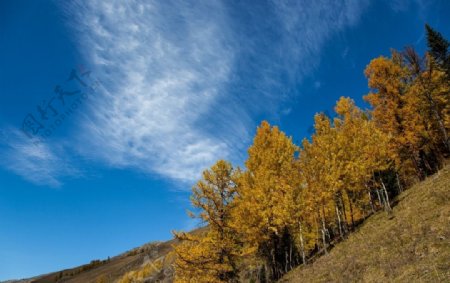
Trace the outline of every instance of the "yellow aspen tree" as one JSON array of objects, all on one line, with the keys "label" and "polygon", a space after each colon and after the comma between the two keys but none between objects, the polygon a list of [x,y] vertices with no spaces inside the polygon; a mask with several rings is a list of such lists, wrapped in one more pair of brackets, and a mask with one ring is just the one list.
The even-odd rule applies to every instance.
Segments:
[{"label": "yellow aspen tree", "polygon": [[[361,165],[358,159],[361,155],[363,150],[362,145],[363,140],[361,124],[359,120],[361,113],[355,106],[351,99],[342,97],[336,104],[335,110],[338,115],[334,120],[334,125],[336,129],[337,135],[335,142],[337,146],[337,163],[333,170],[334,187],[336,203],[336,213],[338,217],[342,213],[345,223],[344,227],[350,224],[352,228],[359,217],[356,204],[361,188],[359,185]],[[350,221],[346,222],[348,213],[350,217]],[[340,230],[346,230],[341,227]],[[338,221],[342,220],[339,217]]]},{"label": "yellow aspen tree", "polygon": [[448,154],[450,148],[448,129],[446,125],[446,117],[449,110],[449,83],[446,74],[434,62],[432,57],[428,55],[422,59],[413,48],[408,47],[401,53],[393,51],[390,59],[382,57],[372,60],[365,72],[370,86],[375,91],[364,97],[373,107],[373,119],[382,131],[391,135],[390,148],[394,158],[397,170],[400,170],[403,176],[412,176],[414,170],[419,179],[430,173],[434,173],[442,162],[442,156]]},{"label": "yellow aspen tree", "polygon": [[239,229],[247,244],[245,252],[250,253],[256,252],[266,260],[266,269],[270,274],[271,279],[278,279],[292,264],[293,244],[290,239],[290,233],[289,229],[292,225],[292,218],[294,207],[294,191],[298,189],[299,183],[298,172],[295,160],[295,155],[298,149],[293,143],[291,139],[276,127],[272,127],[264,120],[257,129],[256,135],[248,151],[248,158],[245,163],[246,169],[239,181],[234,221],[236,229]]},{"label": "yellow aspen tree", "polygon": [[[354,101],[349,98],[342,97],[337,103],[335,109],[338,116],[335,120],[335,124],[338,134],[337,143],[341,153],[339,159],[342,165],[336,170],[340,172],[339,180],[342,181],[337,183],[346,194],[352,197],[351,205],[353,201],[359,208],[358,215],[352,215],[352,222],[360,219],[366,215],[365,207],[369,205],[371,200],[370,192],[367,185],[370,180],[374,177],[374,172],[381,172],[387,170],[390,166],[388,151],[387,149],[389,140],[387,136],[377,128],[373,121],[369,119],[369,114],[364,112],[354,105]],[[353,206],[349,207],[353,210]]]},{"label": "yellow aspen tree", "polygon": [[303,190],[305,209],[305,216],[309,216],[310,222],[312,214],[315,223],[309,223],[316,228],[316,245],[321,247],[326,254],[330,236],[329,229],[333,219],[334,212],[333,202],[334,188],[332,171],[337,161],[335,142],[336,132],[332,126],[330,120],[324,115],[319,114],[315,116],[315,133],[311,139],[311,144],[306,138],[303,142],[303,148],[300,153],[299,164],[300,162],[300,171],[305,185]]},{"label": "yellow aspen tree", "polygon": [[233,282],[237,280],[238,274],[238,269],[239,243],[236,232],[231,225],[231,214],[234,204],[234,198],[236,193],[235,176],[235,172],[230,163],[220,160],[208,170],[203,171],[203,179],[198,182],[193,188],[193,194],[191,198],[192,204],[201,211],[193,217],[198,217],[208,225],[205,231],[198,233],[174,233],[176,238],[182,242],[178,245],[174,246],[177,256],[175,264],[176,272],[176,282]]},{"label": "yellow aspen tree", "polygon": [[[307,264],[307,257],[310,251],[315,247],[316,241],[316,235],[317,227],[315,224],[316,215],[312,205],[310,202],[312,198],[308,194],[307,186],[302,176],[301,178],[302,182],[299,189],[298,191],[297,189],[294,197],[295,201],[295,209],[293,213],[292,217],[294,221],[292,224],[291,230],[295,239],[295,242],[299,252],[299,262],[303,264]],[[297,163],[299,166],[300,164],[298,161]]]},{"label": "yellow aspen tree", "polygon": [[401,55],[397,52],[393,52],[392,59],[381,57],[372,60],[365,70],[365,74],[368,79],[369,86],[373,91],[363,98],[370,103],[373,109],[371,115],[377,127],[389,137],[389,148],[391,159],[395,161],[396,169],[401,171],[404,176],[410,176],[414,172],[420,178],[422,174],[419,162],[418,144],[421,142],[420,131],[408,130],[412,128],[421,128],[417,118],[417,112],[414,108],[412,103],[408,104],[405,95],[408,90],[410,80],[408,70],[403,64]]}]

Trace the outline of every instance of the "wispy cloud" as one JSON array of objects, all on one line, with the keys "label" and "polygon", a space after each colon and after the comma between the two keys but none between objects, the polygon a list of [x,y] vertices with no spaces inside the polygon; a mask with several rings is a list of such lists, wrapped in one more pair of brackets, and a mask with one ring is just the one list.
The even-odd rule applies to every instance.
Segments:
[{"label": "wispy cloud", "polygon": [[[218,1],[208,4],[164,3],[147,3],[143,1],[91,1],[84,5],[80,4],[75,8],[78,19],[74,24],[80,32],[82,47],[104,87],[103,95],[98,98],[89,116],[84,121],[80,130],[83,134],[78,137],[83,143],[82,154],[97,157],[111,165],[119,167],[130,166],[178,180],[192,180],[199,176],[202,168],[212,163],[218,158],[229,158],[229,149],[226,143],[204,129],[208,111],[223,92],[224,84],[229,76],[233,60],[233,52],[227,48],[227,32],[222,6]],[[226,111],[215,115],[228,116]]]},{"label": "wispy cloud", "polygon": [[[110,165],[120,167],[133,167],[177,180],[192,181],[200,175],[201,170],[219,158],[232,159],[240,154],[243,144],[248,143],[255,124],[253,120],[255,113],[268,113],[281,110],[277,106],[290,97],[285,95],[286,82],[280,79],[284,74],[290,76],[289,80],[299,80],[314,68],[322,45],[332,34],[356,23],[366,4],[362,1],[328,1],[304,3],[296,2],[273,2],[262,5],[233,6],[226,2],[214,1],[192,4],[181,1],[158,2],[132,1],[90,1],[85,4],[79,2],[66,8],[77,19],[72,23],[78,32],[81,48],[105,87],[103,93],[93,105],[90,115],[83,120],[78,139],[82,141],[84,154],[98,158]],[[251,14],[247,19],[234,17],[233,13]],[[270,33],[259,26],[272,25]],[[269,14],[256,14],[265,9]]]},{"label": "wispy cloud", "polygon": [[1,165],[18,175],[31,182],[40,185],[47,185],[53,187],[58,187],[62,184],[59,178],[70,176],[80,176],[81,172],[70,164],[72,163],[66,158],[68,157],[63,146],[55,144],[51,145],[43,142],[38,143],[34,143],[21,132],[10,127],[4,137],[5,137],[0,144],[0,150],[2,153]]},{"label": "wispy cloud", "polygon": [[[79,47],[94,74],[100,79],[102,86],[101,93],[90,101],[91,108],[79,122],[79,128],[72,131],[70,147],[88,159],[98,160],[112,167],[130,167],[175,180],[191,182],[200,176],[201,171],[219,158],[225,158],[240,163],[245,155],[245,148],[249,143],[261,116],[267,117],[281,115],[295,93],[292,89],[318,66],[322,47],[335,34],[356,23],[367,5],[367,1],[272,1],[255,3],[220,1],[187,2],[183,1],[73,1],[62,6],[75,32]],[[67,174],[73,169],[59,166],[71,163],[61,160],[61,155],[47,145],[29,149],[17,142],[9,147],[16,157],[8,168],[30,180],[58,185],[60,176]]]},{"label": "wispy cloud", "polygon": [[[425,20],[430,13],[431,4],[435,1],[423,0],[389,0],[391,1],[387,1],[389,5],[394,12],[401,13],[407,12],[408,10],[413,9],[417,11],[418,17],[422,19],[423,20]],[[433,15],[435,16],[434,12]]]},{"label": "wispy cloud", "polygon": [[[291,70],[296,71],[295,75],[300,79],[309,73],[320,64],[320,51],[324,44],[328,40],[337,33],[342,32],[347,28],[356,24],[359,20],[363,12],[369,5],[369,1],[355,1],[351,0],[335,1],[322,0],[308,2],[306,5],[304,1],[273,1],[273,5],[281,24],[283,31],[283,42],[282,49],[286,47],[290,51],[284,59],[287,63]],[[292,63],[301,63],[296,67],[292,67]]]}]

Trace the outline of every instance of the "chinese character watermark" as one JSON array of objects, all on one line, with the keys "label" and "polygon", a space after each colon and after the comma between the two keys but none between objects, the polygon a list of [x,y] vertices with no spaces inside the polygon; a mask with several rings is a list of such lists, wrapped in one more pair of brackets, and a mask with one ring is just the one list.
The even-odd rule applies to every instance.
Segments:
[{"label": "chinese character watermark", "polygon": [[95,93],[100,84],[99,80],[92,77],[90,71],[80,67],[77,69],[72,69],[66,81],[61,84],[56,85],[54,89],[54,95],[47,100],[43,100],[40,104],[36,106],[36,111],[29,113],[24,117],[21,128],[22,132],[33,141],[35,145],[40,143],[50,136],[51,136],[55,129],[59,127],[64,120],[69,116],[73,114],[76,109],[91,95]]}]

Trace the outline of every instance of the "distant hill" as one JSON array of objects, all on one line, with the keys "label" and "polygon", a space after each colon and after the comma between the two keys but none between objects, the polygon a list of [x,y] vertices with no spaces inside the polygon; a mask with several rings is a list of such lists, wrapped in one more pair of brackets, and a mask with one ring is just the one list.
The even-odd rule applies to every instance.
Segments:
[{"label": "distant hill", "polygon": [[45,283],[68,282],[74,283],[103,282],[115,282],[129,271],[139,269],[149,262],[155,259],[165,255],[172,250],[171,244],[174,242],[172,241],[166,242],[157,242],[147,244],[106,260],[94,260],[87,264],[77,267],[47,274],[24,280],[12,281],[8,281],[8,283],[26,283],[30,282],[37,283]]},{"label": "distant hill", "polygon": [[[311,264],[294,269],[283,277],[279,282],[450,282],[450,166],[447,166],[439,172],[404,192],[395,200],[396,204],[393,209],[392,215],[388,216],[385,212],[379,212],[369,218],[343,241],[337,244],[328,255],[321,256]],[[140,282],[173,282],[173,264],[174,258],[172,246],[177,244],[176,240],[147,244],[106,260],[95,260],[88,264],[23,280],[7,281],[9,283],[25,282],[48,283],[66,282],[71,283],[98,283],[119,282],[123,283]],[[201,228],[191,233],[200,233],[206,229]]]},{"label": "distant hill", "polygon": [[[144,276],[145,282],[160,282],[165,277],[165,282],[172,282],[173,272],[171,268],[171,258],[166,266],[167,269],[162,269],[161,263],[172,250],[172,245],[178,242],[175,240],[165,242],[155,242],[146,244],[109,259],[101,260],[93,260],[88,264],[47,274],[42,275],[27,279],[6,281],[0,283],[59,283],[63,282],[72,283],[88,283],[124,282],[128,282],[124,276],[133,271],[146,269],[148,272]],[[200,233],[204,228],[200,228],[190,233]]]}]

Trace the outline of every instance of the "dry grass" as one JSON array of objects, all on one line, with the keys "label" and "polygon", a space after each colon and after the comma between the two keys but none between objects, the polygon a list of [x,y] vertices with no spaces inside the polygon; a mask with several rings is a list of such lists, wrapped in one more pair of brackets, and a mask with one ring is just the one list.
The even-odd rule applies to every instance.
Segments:
[{"label": "dry grass", "polygon": [[446,166],[443,170],[401,194],[398,199],[398,205],[393,208],[393,218],[387,217],[386,213],[381,212],[371,217],[344,241],[338,244],[327,256],[323,256],[311,265],[300,267],[287,274],[280,282],[450,282],[450,166]]}]

